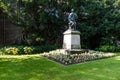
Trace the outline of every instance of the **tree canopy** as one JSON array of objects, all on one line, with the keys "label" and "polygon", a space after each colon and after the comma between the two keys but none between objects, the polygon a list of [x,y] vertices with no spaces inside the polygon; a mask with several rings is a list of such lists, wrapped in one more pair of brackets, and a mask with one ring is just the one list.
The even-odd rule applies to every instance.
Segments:
[{"label": "tree canopy", "polygon": [[101,45],[107,44],[112,45],[118,40],[120,40],[120,1],[118,0],[1,0],[0,4],[0,8],[6,13],[13,23],[21,27],[22,27],[23,33],[23,42],[27,44],[33,45],[48,44],[53,44],[62,45],[62,34],[68,27],[68,22],[67,17],[69,13],[72,8],[74,9],[78,16],[77,24],[77,28],[81,33],[81,37],[82,47],[85,48],[91,48],[93,49]]}]

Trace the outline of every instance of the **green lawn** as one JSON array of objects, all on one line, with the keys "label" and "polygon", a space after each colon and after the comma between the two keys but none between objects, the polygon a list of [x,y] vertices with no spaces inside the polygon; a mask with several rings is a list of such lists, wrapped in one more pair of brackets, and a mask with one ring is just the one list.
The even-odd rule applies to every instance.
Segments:
[{"label": "green lawn", "polygon": [[120,56],[99,60],[88,62],[85,63],[72,65],[68,66],[64,66],[53,61],[47,59],[38,55],[36,56],[4,56],[0,56],[0,80],[120,80]]}]

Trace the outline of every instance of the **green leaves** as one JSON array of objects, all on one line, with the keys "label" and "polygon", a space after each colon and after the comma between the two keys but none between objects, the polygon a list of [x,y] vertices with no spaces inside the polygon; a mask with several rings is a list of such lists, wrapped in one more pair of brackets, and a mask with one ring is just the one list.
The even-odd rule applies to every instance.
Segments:
[{"label": "green leaves", "polygon": [[[39,41],[39,37],[41,37],[43,38],[45,42],[43,43],[48,44],[54,44],[58,42],[60,46],[59,40],[62,44],[62,38],[58,38],[64,35],[61,34],[65,31],[65,26],[69,27],[68,26],[67,16],[72,8],[74,8],[76,13],[77,13],[78,17],[77,25],[77,29],[83,34],[81,34],[82,40],[82,45],[86,45],[85,46],[93,49],[98,46],[102,43],[104,43],[103,37],[104,38],[111,39],[111,35],[112,37],[113,35],[116,40],[120,39],[119,23],[120,19],[120,9],[119,11],[120,4],[119,6],[120,2],[119,0],[60,0],[62,1],[54,0],[9,0],[2,0],[0,3],[0,7],[2,8],[4,12],[8,14],[9,17],[13,23],[18,25],[25,29],[23,29],[24,38],[26,36],[28,36],[24,40],[30,39],[29,34],[36,34]],[[96,40],[94,43],[96,45],[92,46],[90,46],[94,44],[90,41],[94,41],[92,40]],[[31,42],[34,44],[35,44],[35,42]],[[57,11],[57,15],[56,17],[56,13]]]}]

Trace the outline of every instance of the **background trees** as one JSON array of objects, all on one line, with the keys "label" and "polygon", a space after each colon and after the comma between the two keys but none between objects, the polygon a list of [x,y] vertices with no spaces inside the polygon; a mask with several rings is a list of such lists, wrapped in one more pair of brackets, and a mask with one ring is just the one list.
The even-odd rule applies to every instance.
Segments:
[{"label": "background trees", "polygon": [[74,8],[79,17],[78,20],[77,29],[81,32],[82,46],[84,48],[91,48],[93,49],[101,45],[109,44],[115,44],[117,40],[120,40],[120,5],[120,1],[118,0],[8,0],[2,0],[0,3],[2,10],[6,13],[13,23],[21,27],[22,27],[23,33],[23,40],[24,44],[34,45],[47,44],[51,44],[62,45],[62,34],[68,27],[67,20],[67,16],[71,9],[72,8]]}]

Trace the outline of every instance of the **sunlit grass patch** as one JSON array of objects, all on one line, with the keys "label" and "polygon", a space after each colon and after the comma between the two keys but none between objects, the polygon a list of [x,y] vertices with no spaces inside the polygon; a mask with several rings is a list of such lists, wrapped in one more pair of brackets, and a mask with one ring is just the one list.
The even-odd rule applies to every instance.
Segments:
[{"label": "sunlit grass patch", "polygon": [[120,59],[120,57],[118,56],[110,58],[100,60],[96,60],[94,61],[81,64],[77,64],[66,66],[59,64],[56,62],[50,60],[39,55],[33,55],[27,56],[29,55],[19,56],[15,56],[17,57],[7,55],[3,57],[0,56],[0,80],[120,80],[119,73],[120,75],[120,61],[117,59]]}]

